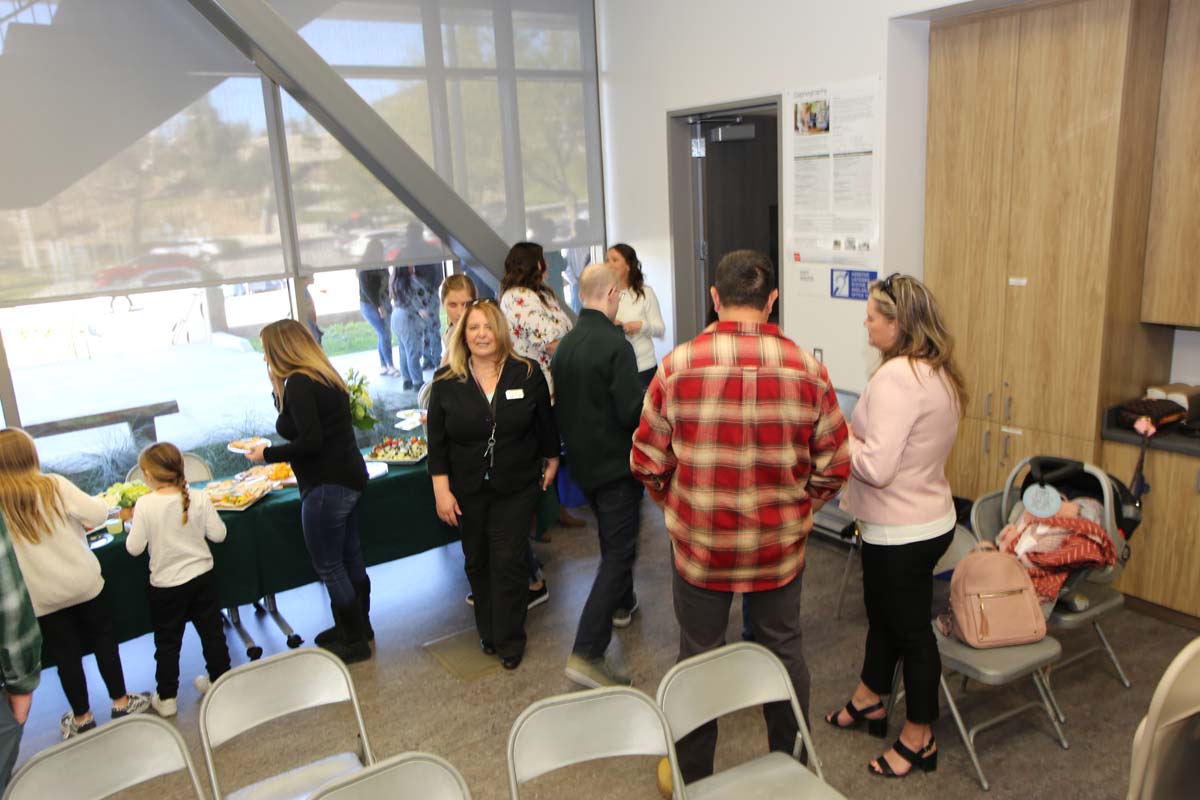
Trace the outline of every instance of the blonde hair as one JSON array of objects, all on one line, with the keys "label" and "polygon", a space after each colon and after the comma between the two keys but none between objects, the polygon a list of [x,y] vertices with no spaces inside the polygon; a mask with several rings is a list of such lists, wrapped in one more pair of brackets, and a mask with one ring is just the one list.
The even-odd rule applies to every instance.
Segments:
[{"label": "blonde hair", "polygon": [[470,295],[472,300],[477,299],[478,295],[477,289],[474,283],[470,277],[463,273],[456,273],[446,277],[440,288],[440,299],[443,304],[451,291],[467,291]]},{"label": "blonde hair", "polygon": [[142,450],[137,463],[144,473],[156,481],[179,488],[183,507],[182,523],[187,525],[190,499],[182,453],[174,444],[161,442],[149,446]]},{"label": "blonde hair", "polygon": [[471,314],[478,312],[484,315],[493,330],[500,362],[510,358],[520,361],[526,365],[528,374],[532,374],[532,362],[516,354],[513,348],[508,322],[494,300],[486,299],[473,301],[467,308],[454,329],[449,345],[449,356],[446,370],[436,377],[435,381],[453,378],[465,382],[469,375],[469,364],[470,352],[466,340],[467,325]]},{"label": "blonde hair", "polygon": [[282,319],[264,326],[261,332],[261,340],[276,398],[277,407],[282,404],[284,382],[292,375],[298,373],[326,386],[348,393],[348,388],[306,326],[294,320]]},{"label": "blonde hair", "polygon": [[64,520],[66,515],[59,487],[53,478],[42,473],[38,456],[32,437],[20,428],[5,428],[0,431],[0,510],[9,528],[17,535],[34,544],[39,543],[42,533],[53,534],[54,522]]},{"label": "blonde hair", "polygon": [[[907,357],[910,362],[920,360],[928,364],[943,377],[954,394],[960,417],[965,411],[969,397],[964,378],[953,359],[954,339],[948,330],[936,300],[931,291],[917,279],[907,275],[896,275],[889,279],[873,281],[870,285],[870,294],[883,318],[897,323],[897,337],[893,345],[885,351],[881,351],[884,364],[895,357]],[[891,295],[884,289],[886,284],[890,290]]]}]

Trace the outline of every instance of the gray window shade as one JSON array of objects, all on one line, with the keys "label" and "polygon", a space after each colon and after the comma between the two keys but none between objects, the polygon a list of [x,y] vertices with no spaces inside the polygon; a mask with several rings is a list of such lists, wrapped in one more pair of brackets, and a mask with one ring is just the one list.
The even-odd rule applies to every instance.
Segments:
[{"label": "gray window shade", "polygon": [[0,55],[0,107],[7,109],[0,133],[5,175],[0,182],[0,305],[95,294],[110,294],[191,284],[232,282],[284,273],[260,77],[256,69],[185,2],[144,3],[137,0],[75,0],[69,3],[36,3],[4,26]]}]

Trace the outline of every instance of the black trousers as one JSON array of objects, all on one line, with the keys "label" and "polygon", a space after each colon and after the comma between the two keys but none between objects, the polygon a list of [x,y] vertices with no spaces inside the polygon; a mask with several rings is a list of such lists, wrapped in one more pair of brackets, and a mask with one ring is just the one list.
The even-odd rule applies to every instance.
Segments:
[{"label": "black trousers", "polygon": [[210,570],[183,584],[172,587],[149,587],[149,601],[154,632],[157,690],[160,697],[164,699],[177,697],[179,682],[179,659],[186,622],[191,622],[200,638],[208,677],[214,681],[230,669],[230,657],[224,633],[219,604],[218,589],[214,571]]},{"label": "black trousers", "polygon": [[477,629],[481,639],[491,643],[502,658],[520,657],[524,652],[526,639],[524,625],[527,611],[530,571],[527,563],[528,535],[539,497],[539,488],[536,482],[516,492],[504,494],[495,491],[486,482],[479,492],[457,497],[462,514],[459,523],[465,562],[464,568],[474,597],[474,611]]},{"label": "black trousers", "polygon": [[932,570],[953,541],[954,529],[933,539],[901,545],[876,545],[864,543],[862,547],[864,598],[869,623],[861,679],[875,694],[886,695],[890,693],[897,658],[902,659],[907,720],[917,724],[930,724],[938,718],[938,689],[941,665],[935,637],[931,627],[933,581]]},{"label": "black trousers", "polygon": [[640,504],[644,489],[641,483],[630,476],[609,482],[588,493],[589,502],[597,518],[601,560],[580,619],[573,652],[587,659],[602,658],[611,639],[613,613],[620,608],[632,608],[634,602],[633,567],[636,559],[640,520]]},{"label": "black trousers", "polygon": [[89,648],[94,652],[98,668],[112,700],[125,697],[126,689],[116,636],[114,632],[111,609],[107,600],[105,589],[97,597],[38,618],[45,648],[57,663],[60,682],[75,717],[85,715],[90,709],[87,684],[82,662],[84,655]]},{"label": "black trousers", "polygon": [[[810,674],[803,656],[800,622],[800,604],[803,572],[788,583],[774,590],[744,593],[743,598],[754,640],[779,657],[789,673],[806,722],[809,714]],[[724,646],[733,593],[710,590],[692,585],[673,570],[673,593],[675,613],[680,626],[679,661]],[[675,745],[684,783],[690,783],[712,774],[718,734],[717,720],[713,720],[681,738]],[[799,731],[789,702],[777,702],[763,705],[770,750],[792,754]]]}]

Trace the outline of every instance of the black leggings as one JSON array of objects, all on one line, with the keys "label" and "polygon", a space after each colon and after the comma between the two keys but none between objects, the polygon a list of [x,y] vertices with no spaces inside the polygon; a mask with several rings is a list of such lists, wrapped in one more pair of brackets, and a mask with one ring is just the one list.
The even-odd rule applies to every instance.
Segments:
[{"label": "black leggings", "polygon": [[932,570],[952,542],[954,529],[935,538],[902,545],[876,545],[864,543],[862,549],[864,597],[869,623],[861,679],[876,695],[890,694],[897,659],[902,659],[907,719],[915,724],[930,724],[938,718],[938,689],[941,667],[936,641],[931,627],[933,579]]},{"label": "black leggings", "polygon": [[57,663],[60,683],[76,718],[85,715],[90,709],[87,684],[82,660],[89,647],[95,654],[96,662],[111,699],[119,699],[125,696],[126,690],[118,646],[106,594],[103,590],[97,597],[38,618],[46,651]]}]

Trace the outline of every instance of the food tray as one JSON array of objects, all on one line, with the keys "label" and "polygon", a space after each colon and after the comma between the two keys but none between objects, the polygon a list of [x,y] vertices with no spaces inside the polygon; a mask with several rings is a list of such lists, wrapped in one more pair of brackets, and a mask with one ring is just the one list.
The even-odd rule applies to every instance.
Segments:
[{"label": "food tray", "polygon": [[251,437],[244,440],[236,440],[227,445],[227,451],[237,454],[247,455],[256,447],[260,444],[265,444],[269,445],[270,441],[264,437]]},{"label": "food tray", "polygon": [[382,463],[392,465],[409,465],[416,464],[424,460],[428,454],[426,453],[415,459],[393,459],[373,458],[366,455],[363,460],[367,462]]}]

